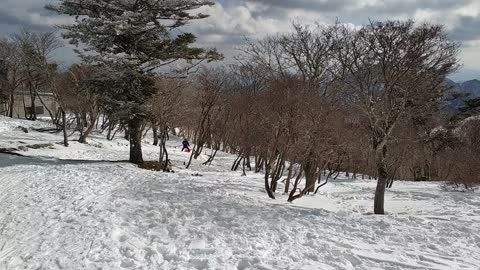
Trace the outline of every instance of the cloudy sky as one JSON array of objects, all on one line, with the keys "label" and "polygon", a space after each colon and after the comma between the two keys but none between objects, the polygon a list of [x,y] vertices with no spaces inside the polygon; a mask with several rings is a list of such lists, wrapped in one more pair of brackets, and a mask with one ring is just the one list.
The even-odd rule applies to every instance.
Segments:
[{"label": "cloudy sky", "polygon": [[[412,18],[419,22],[427,21],[445,24],[452,38],[462,43],[461,60],[464,68],[452,79],[461,80],[476,78],[480,79],[480,0],[219,0],[216,5],[203,11],[211,15],[208,19],[196,22],[190,26],[192,30],[199,38],[199,42],[205,46],[216,47],[228,57],[235,53],[235,47],[242,44],[245,37],[258,38],[271,34],[288,31],[292,20],[303,21],[307,23],[317,22],[326,24],[334,22],[338,18],[341,22],[359,25],[364,24],[371,18],[376,20],[389,19],[403,19]],[[23,27],[28,27],[34,30],[43,31],[51,30],[53,26],[67,22],[69,19],[52,14],[43,9],[44,5],[56,0],[0,0],[0,34],[11,33]],[[55,58],[67,65],[75,61],[75,56],[70,47],[57,51]]]}]

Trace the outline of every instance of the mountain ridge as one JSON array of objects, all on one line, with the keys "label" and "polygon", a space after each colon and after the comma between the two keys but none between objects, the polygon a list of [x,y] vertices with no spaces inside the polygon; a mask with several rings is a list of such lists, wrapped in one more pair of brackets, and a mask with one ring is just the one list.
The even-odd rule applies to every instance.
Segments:
[{"label": "mountain ridge", "polygon": [[449,107],[455,108],[459,108],[464,106],[466,100],[474,98],[480,97],[480,79],[474,79],[462,82],[456,82],[452,80],[447,79],[446,83],[452,88],[449,91],[447,99],[449,100]]}]

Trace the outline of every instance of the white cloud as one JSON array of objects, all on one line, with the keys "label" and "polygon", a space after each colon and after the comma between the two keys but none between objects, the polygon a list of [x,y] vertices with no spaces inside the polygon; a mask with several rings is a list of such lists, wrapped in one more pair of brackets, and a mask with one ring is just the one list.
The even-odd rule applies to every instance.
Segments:
[{"label": "white cloud", "polygon": [[[218,48],[230,57],[234,52],[234,47],[242,43],[244,38],[261,38],[266,36],[289,31],[291,22],[295,20],[310,24],[316,22],[323,23],[333,23],[337,18],[342,22],[358,26],[367,22],[369,18],[381,20],[386,19],[401,19],[412,18],[418,21],[426,21],[444,24],[450,32],[452,37],[462,42],[464,46],[461,54],[466,68],[480,70],[480,4],[480,0],[310,0],[220,0],[215,6],[201,8],[200,12],[210,14],[209,18],[191,23],[186,30],[194,32],[198,37],[199,43],[205,46]],[[29,26],[37,30],[51,29],[52,26],[72,22],[71,18],[58,16],[43,9],[44,5],[58,0],[0,0],[0,31],[10,31],[21,26]]]}]

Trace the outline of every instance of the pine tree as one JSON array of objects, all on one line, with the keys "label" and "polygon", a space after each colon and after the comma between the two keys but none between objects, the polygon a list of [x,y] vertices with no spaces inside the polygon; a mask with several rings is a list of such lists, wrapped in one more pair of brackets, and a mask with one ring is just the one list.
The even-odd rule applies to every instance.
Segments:
[{"label": "pine tree", "polygon": [[100,66],[102,71],[97,78],[86,83],[92,90],[99,92],[105,102],[108,110],[115,110],[128,123],[130,138],[130,162],[137,163],[143,162],[141,148],[141,127],[146,114],[145,104],[147,99],[152,96],[154,92],[153,73],[164,67],[180,60],[187,66],[186,70],[197,65],[204,60],[210,61],[218,60],[222,57],[216,50],[191,47],[197,38],[192,34],[179,31],[186,23],[208,17],[208,15],[193,12],[199,8],[213,5],[213,2],[201,0],[61,0],[59,4],[46,5],[46,8],[61,14],[73,16],[75,20],[74,24],[61,26],[65,30],[63,37],[69,40],[71,44],[76,45],[78,53],[84,62]]}]

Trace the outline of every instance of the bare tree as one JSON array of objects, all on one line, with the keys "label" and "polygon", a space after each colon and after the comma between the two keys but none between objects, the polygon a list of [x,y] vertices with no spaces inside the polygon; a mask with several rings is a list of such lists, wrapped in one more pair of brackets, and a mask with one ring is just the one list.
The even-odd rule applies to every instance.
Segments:
[{"label": "bare tree", "polygon": [[38,99],[43,106],[45,107],[54,123],[56,123],[55,114],[45,103],[40,94],[41,91],[48,92],[51,87],[51,81],[56,71],[57,65],[50,60],[51,55],[54,51],[62,46],[55,33],[56,32],[33,32],[27,29],[22,29],[20,32],[13,35],[13,39],[18,45],[20,52],[21,71],[23,74],[23,85],[25,92],[28,92],[30,96],[30,110],[25,109],[27,118],[31,120],[36,120],[37,116],[35,105]]},{"label": "bare tree", "polygon": [[149,102],[151,107],[149,116],[155,138],[153,138],[158,140],[160,169],[166,171],[170,162],[166,146],[166,142],[170,128],[174,127],[180,120],[178,111],[181,110],[180,106],[181,106],[183,95],[183,91],[186,87],[187,81],[164,77],[158,77],[156,80],[157,93],[152,98]]},{"label": "bare tree", "polygon": [[191,152],[190,158],[187,164],[187,168],[189,167],[193,158],[197,158],[200,154],[207,141],[211,139],[211,129],[212,125],[215,121],[216,114],[220,108],[222,95],[229,83],[229,73],[224,69],[209,69],[205,68],[201,70],[196,79],[197,93],[195,103],[198,104],[197,113],[197,125],[194,131],[194,140],[195,144]]},{"label": "bare tree", "polygon": [[22,72],[22,56],[20,48],[19,43],[10,37],[0,39],[0,59],[2,62],[2,64],[4,75],[2,79],[2,88],[4,96],[7,101],[7,114],[9,117],[13,117],[15,102],[15,92],[20,88],[23,83],[25,79],[25,73]]},{"label": "bare tree", "polygon": [[[328,140],[322,140],[326,137],[327,124],[324,120],[328,118],[335,105],[335,94],[339,88],[335,86],[335,77],[332,73],[335,69],[335,62],[332,56],[335,48],[335,36],[338,26],[304,26],[294,22],[293,27],[293,33],[268,37],[258,42],[250,42],[243,50],[245,58],[239,58],[245,66],[246,59],[264,71],[267,80],[271,88],[265,95],[265,109],[273,113],[263,119],[269,123],[263,126],[271,126],[273,132],[267,137],[273,148],[265,147],[268,151],[263,154],[266,163],[266,170],[273,180],[269,185],[266,181],[266,189],[270,189],[269,197],[272,197],[284,169],[284,165],[287,160],[302,163],[306,182],[306,193],[315,191],[315,186],[321,165],[325,159],[323,151],[328,152]],[[303,132],[292,132],[300,128]],[[305,143],[296,143],[297,139]],[[292,156],[290,152],[294,152],[297,156]],[[268,100],[275,101],[268,105]]]},{"label": "bare tree", "polygon": [[345,99],[349,104],[353,105],[364,118],[363,122],[368,127],[372,146],[375,152],[375,160],[378,176],[378,181],[375,194],[374,213],[379,214],[384,214],[384,195],[388,177],[387,162],[387,147],[397,123],[429,102],[438,102],[444,90],[444,83],[446,76],[456,69],[458,45],[447,38],[441,25],[422,24],[417,25],[412,21],[387,21],[385,22],[372,22],[358,31],[349,31],[345,27],[342,31],[337,52],[337,59],[342,67],[343,75],[342,79],[347,93]]}]

